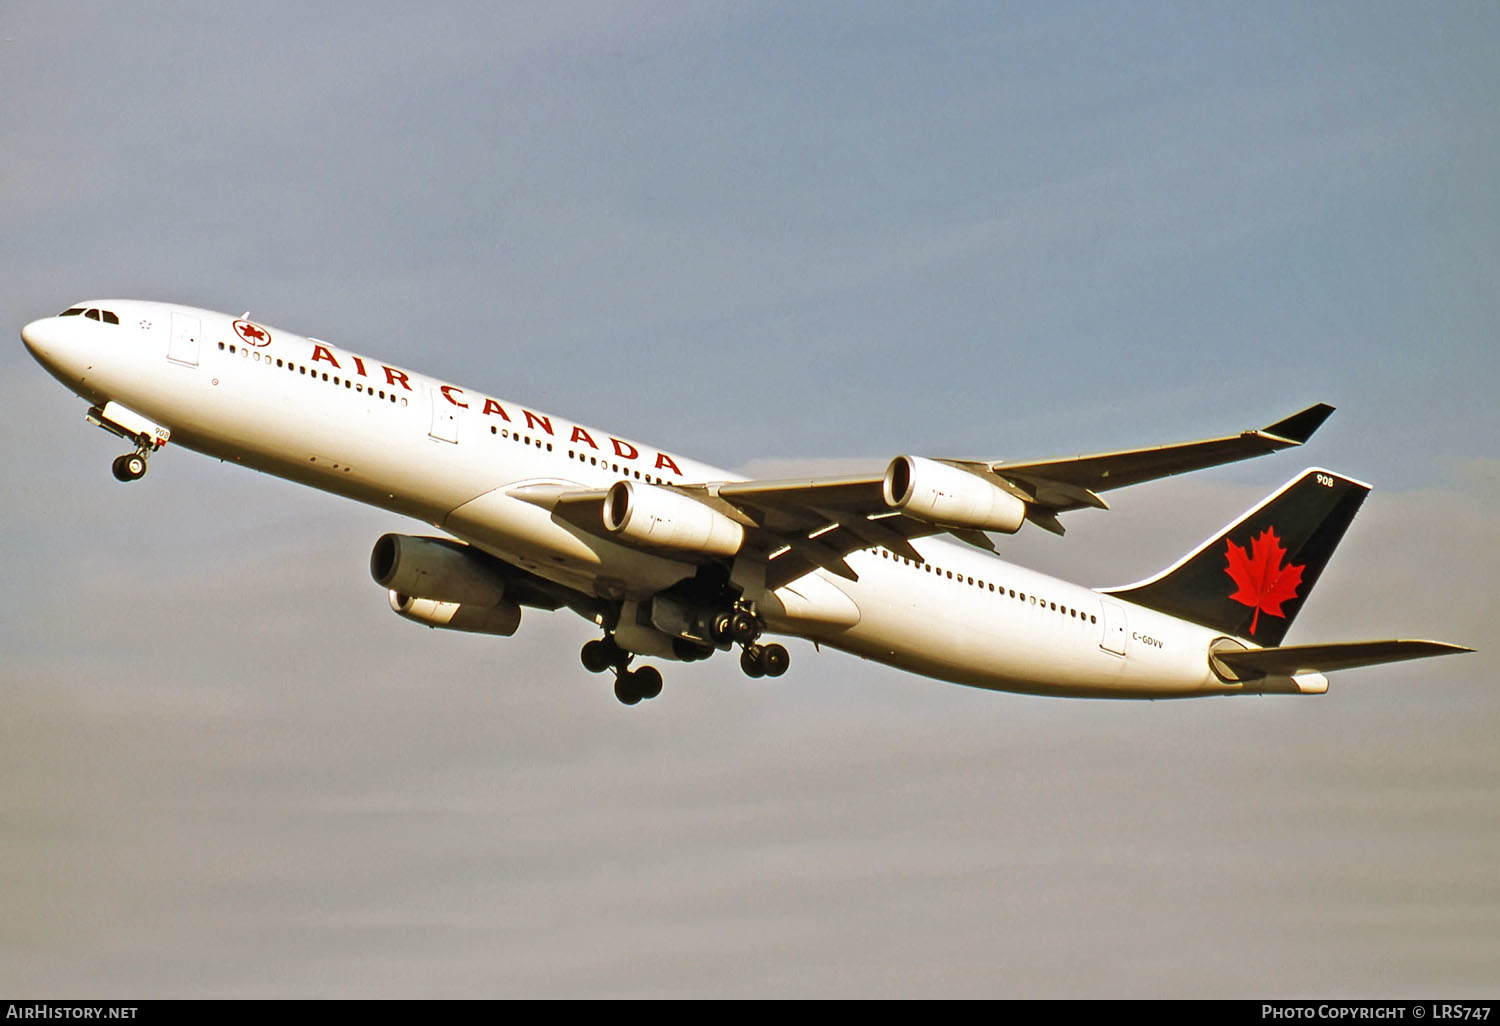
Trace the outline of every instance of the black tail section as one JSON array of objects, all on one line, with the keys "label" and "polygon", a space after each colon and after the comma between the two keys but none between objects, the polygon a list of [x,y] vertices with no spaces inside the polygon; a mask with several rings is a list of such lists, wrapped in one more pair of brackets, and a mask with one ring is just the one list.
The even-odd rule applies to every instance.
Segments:
[{"label": "black tail section", "polygon": [[1130,601],[1270,647],[1279,645],[1370,489],[1367,485],[1325,470],[1310,468],[1169,569],[1140,584],[1107,592]]}]

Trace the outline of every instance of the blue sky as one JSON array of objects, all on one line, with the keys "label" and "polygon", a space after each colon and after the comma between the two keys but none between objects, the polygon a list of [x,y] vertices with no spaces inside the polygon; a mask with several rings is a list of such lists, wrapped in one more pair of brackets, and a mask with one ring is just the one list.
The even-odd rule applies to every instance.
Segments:
[{"label": "blue sky", "polygon": [[[15,3],[0,14],[1,304],[15,327],[85,296],[139,295],[234,311],[741,470],[879,466],[899,451],[968,458],[1032,457],[1168,441],[1258,426],[1318,400],[1340,408],[1306,451],[1112,496],[1114,512],[1075,514],[1065,540],[1022,532],[1005,554],[1096,585],[1134,580],[1170,561],[1307,463],[1326,464],[1377,486],[1289,641],[1421,635],[1492,648],[1500,465],[1495,331],[1500,260],[1500,10],[1489,4],[812,4],[132,5]],[[798,645],[787,678],[749,684],[726,662],[671,668],[661,700],[627,711],[576,664],[584,623],[531,613],[513,640],[456,639],[396,621],[363,568],[370,543],[398,519],[170,450],[138,487],[108,477],[117,446],[16,344],[0,353],[3,395],[23,441],[4,454],[12,586],[0,600],[8,857],[0,881],[16,903],[0,952],[0,985],[44,995],[1076,995],[1454,994],[1492,991],[1500,948],[1495,676],[1482,655],[1338,676],[1323,699],[1131,705],[1043,701],[952,688]]]}]

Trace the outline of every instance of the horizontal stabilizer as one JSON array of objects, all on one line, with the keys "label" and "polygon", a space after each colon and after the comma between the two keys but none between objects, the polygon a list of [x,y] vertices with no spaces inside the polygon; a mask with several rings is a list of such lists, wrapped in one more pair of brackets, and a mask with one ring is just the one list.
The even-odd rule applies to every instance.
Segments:
[{"label": "horizontal stabilizer", "polygon": [[1473,651],[1467,647],[1426,640],[1379,640],[1328,644],[1301,645],[1239,651],[1216,650],[1212,656],[1242,679],[1266,676],[1285,676],[1313,672],[1326,672],[1406,660]]}]

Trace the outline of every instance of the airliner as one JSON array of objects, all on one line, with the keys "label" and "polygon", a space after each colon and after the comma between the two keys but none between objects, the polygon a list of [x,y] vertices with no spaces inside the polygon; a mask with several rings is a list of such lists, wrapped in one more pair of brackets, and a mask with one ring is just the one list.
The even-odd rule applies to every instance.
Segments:
[{"label": "airliner", "polygon": [[741,669],[749,677],[780,676],[789,669],[788,649],[765,636],[795,637],[933,678],[986,689],[1054,696],[1153,699],[1217,695],[1323,693],[1329,671],[1472,650],[1435,641],[1397,639],[1283,646],[1282,640],[1370,489],[1329,469],[1306,469],[1171,566],[1135,584],[1096,590],[1003,561],[991,536],[1013,534],[1027,524],[1062,535],[1061,514],[1108,507],[1103,492],[1305,444],[1333,410],[1320,403],[1257,430],[1182,443],[1036,461],[990,461],[902,454],[871,475],[752,481],[671,451],[250,319],[174,304],[136,300],[88,300],[22,327],[23,344],[48,372],[88,403],[87,420],[132,446],[112,464],[119,482],[138,481],[169,443],[366,503],[433,526],[441,535],[385,534],[372,545],[370,571],[397,615],[427,627],[511,637],[526,608],[573,611],[601,630],[580,652],[587,671],[612,674],[616,699],[629,706],[662,693],[662,673],[638,660],[694,661],[738,649]]}]

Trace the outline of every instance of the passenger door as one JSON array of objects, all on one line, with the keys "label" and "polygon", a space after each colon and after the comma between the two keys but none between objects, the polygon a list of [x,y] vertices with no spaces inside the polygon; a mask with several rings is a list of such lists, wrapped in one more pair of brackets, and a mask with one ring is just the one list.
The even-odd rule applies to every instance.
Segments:
[{"label": "passenger door", "polygon": [[175,311],[171,315],[171,331],[167,356],[170,361],[189,366],[197,366],[199,362],[199,354],[201,323],[198,317]]}]

